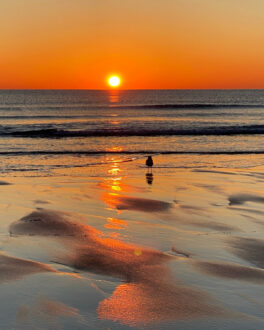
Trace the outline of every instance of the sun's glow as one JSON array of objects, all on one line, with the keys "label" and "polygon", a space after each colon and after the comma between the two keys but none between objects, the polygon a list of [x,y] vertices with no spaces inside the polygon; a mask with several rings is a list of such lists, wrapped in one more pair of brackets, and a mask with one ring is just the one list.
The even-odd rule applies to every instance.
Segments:
[{"label": "sun's glow", "polygon": [[120,77],[116,76],[111,76],[110,78],[109,76],[108,83],[111,87],[118,87],[120,85],[121,81]]}]

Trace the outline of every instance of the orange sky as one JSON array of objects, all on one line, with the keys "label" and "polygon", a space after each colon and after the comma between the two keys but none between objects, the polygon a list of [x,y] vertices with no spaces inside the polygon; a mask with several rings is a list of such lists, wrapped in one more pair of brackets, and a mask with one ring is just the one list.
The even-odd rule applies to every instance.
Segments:
[{"label": "orange sky", "polygon": [[0,4],[0,88],[72,88],[105,89],[107,76],[112,73],[121,75],[124,89],[160,88],[264,88],[264,0],[56,0],[2,0]]}]

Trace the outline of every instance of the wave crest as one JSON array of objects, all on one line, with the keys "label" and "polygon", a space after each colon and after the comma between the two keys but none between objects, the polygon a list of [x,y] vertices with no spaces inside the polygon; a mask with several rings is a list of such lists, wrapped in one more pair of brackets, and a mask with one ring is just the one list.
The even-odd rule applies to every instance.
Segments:
[{"label": "wave crest", "polygon": [[122,137],[131,136],[175,136],[179,135],[188,136],[211,135],[217,136],[218,135],[245,135],[264,134],[264,125],[246,125],[242,126],[201,127],[193,128],[171,128],[167,129],[159,128],[142,128],[137,127],[128,129],[124,128],[88,129],[90,130],[69,130],[53,128],[45,128],[16,131],[8,131],[4,130],[0,131],[0,135],[5,136],[14,136],[28,138],[63,138],[86,137],[99,137],[118,136]]}]

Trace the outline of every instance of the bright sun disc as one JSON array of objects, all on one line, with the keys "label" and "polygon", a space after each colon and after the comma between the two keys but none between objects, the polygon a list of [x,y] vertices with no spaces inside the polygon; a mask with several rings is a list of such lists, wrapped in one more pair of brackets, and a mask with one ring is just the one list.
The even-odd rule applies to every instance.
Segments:
[{"label": "bright sun disc", "polygon": [[112,87],[117,87],[120,85],[120,81],[121,82],[119,77],[117,76],[111,76],[108,80],[109,85]]}]

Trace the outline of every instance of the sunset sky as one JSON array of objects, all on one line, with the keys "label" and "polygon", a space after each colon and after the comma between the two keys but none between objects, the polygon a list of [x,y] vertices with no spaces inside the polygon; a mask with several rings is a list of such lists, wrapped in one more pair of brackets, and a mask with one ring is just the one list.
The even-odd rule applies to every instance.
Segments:
[{"label": "sunset sky", "polygon": [[20,88],[25,89],[58,88],[107,89],[107,79],[110,74],[121,75],[123,89],[183,88],[264,88],[264,0],[258,0],[44,0],[0,0],[0,38],[1,42],[0,63],[0,88]]}]

